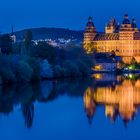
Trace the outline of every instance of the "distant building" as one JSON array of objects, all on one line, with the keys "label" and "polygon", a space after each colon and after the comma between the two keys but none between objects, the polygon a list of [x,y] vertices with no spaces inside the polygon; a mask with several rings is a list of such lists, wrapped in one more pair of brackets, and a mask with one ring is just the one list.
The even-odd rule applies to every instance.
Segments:
[{"label": "distant building", "polygon": [[10,35],[11,39],[13,43],[16,43],[16,35],[14,33],[13,24],[12,27],[12,31]]},{"label": "distant building", "polygon": [[116,71],[117,67],[117,61],[114,56],[113,58],[111,55],[112,54],[106,53],[97,53],[95,57],[95,65],[93,69],[95,71],[102,71],[106,72],[111,71]]},{"label": "distant building", "polygon": [[104,33],[101,33],[97,32],[95,27],[92,21],[92,19],[93,18],[89,17],[86,27],[84,35],[84,49],[85,49],[87,53],[91,53],[95,50],[100,53],[101,52],[109,52],[113,51],[115,52],[117,56],[121,56],[123,58],[124,62],[130,63],[130,62],[133,56],[139,63],[140,61],[140,33],[138,28],[136,24],[136,20],[134,19],[133,18],[131,23],[127,14],[124,17],[124,19],[121,25],[120,26],[114,18],[111,18],[108,24],[106,25]]}]

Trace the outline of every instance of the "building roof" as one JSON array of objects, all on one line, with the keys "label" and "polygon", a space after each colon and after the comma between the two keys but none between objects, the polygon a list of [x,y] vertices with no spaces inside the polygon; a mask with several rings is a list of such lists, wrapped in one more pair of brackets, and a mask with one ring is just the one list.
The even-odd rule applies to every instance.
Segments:
[{"label": "building roof", "polygon": [[85,32],[96,32],[96,30],[93,22],[92,21],[92,17],[89,17],[88,20],[86,27]]},{"label": "building roof", "polygon": [[97,33],[94,40],[119,40],[119,33],[107,33],[109,34],[103,33]]},{"label": "building roof", "polygon": [[107,23],[107,27],[113,26],[117,26],[117,22],[116,22],[115,18],[111,17],[111,18],[108,24]]},{"label": "building roof", "polygon": [[107,63],[118,63],[114,60],[116,59],[108,58],[104,58],[106,59],[102,58],[100,59],[96,59],[95,63],[96,61],[96,65],[97,64],[101,63],[99,64],[104,63],[104,64]]},{"label": "building roof", "polygon": [[126,14],[124,15],[124,19],[122,23],[123,24],[131,24],[129,18],[128,14]]}]

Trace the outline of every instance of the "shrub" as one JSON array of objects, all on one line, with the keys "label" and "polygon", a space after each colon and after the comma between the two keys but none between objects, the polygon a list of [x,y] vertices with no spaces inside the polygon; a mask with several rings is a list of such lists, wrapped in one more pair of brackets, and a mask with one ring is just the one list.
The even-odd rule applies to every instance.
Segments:
[{"label": "shrub", "polygon": [[44,78],[52,78],[53,76],[53,72],[50,64],[49,64],[47,59],[44,59],[41,64],[41,77]]},{"label": "shrub", "polygon": [[33,71],[29,65],[29,64],[23,61],[19,61],[17,65],[16,66],[16,72],[17,80],[20,82],[27,82],[31,81]]},{"label": "shrub", "polygon": [[63,66],[67,71],[70,75],[72,77],[76,77],[81,76],[81,73],[80,73],[78,68],[76,64],[74,62],[70,61],[65,61],[65,64],[64,62]]},{"label": "shrub", "polygon": [[90,67],[89,67],[83,62],[79,60],[75,62],[77,64],[79,71],[82,75],[82,76],[86,76],[89,75],[90,71]]},{"label": "shrub", "polygon": [[4,69],[1,70],[1,74],[3,83],[11,83],[16,82],[16,78],[13,72],[9,69],[2,68]]},{"label": "shrub", "polygon": [[55,78],[63,77],[63,71],[64,71],[62,67],[59,65],[55,65],[57,66],[54,66],[53,70],[53,74]]},{"label": "shrub", "polygon": [[40,59],[32,57],[29,57],[27,60],[28,64],[29,64],[33,71],[32,76],[32,80],[40,80],[41,76],[40,77],[41,69]]}]

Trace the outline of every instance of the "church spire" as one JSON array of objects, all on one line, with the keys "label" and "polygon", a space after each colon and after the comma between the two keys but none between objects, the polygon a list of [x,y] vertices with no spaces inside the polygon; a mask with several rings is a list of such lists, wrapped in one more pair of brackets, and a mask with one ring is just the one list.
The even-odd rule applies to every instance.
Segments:
[{"label": "church spire", "polygon": [[12,28],[11,35],[14,35],[14,28],[12,23]]}]

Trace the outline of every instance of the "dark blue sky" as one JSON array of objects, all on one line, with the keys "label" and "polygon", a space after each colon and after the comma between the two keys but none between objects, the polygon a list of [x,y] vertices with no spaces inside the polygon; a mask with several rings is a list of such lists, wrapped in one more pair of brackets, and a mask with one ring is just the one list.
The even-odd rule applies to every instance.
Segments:
[{"label": "dark blue sky", "polygon": [[73,29],[77,30],[82,29],[84,29],[85,25],[87,21],[87,18],[89,15],[93,17],[94,23],[98,31],[99,31],[103,30],[105,25],[108,21],[111,16],[115,17],[121,24],[123,17],[124,13],[128,13],[130,17],[135,17],[138,23],[138,24],[140,28],[140,0],[1,0],[0,9],[0,31],[5,32],[10,31],[11,29],[11,25],[14,24],[15,30],[18,30],[31,27],[61,27]]}]

